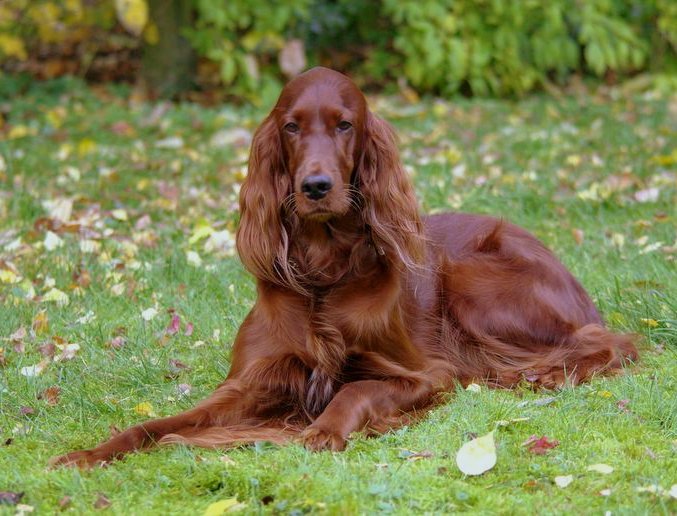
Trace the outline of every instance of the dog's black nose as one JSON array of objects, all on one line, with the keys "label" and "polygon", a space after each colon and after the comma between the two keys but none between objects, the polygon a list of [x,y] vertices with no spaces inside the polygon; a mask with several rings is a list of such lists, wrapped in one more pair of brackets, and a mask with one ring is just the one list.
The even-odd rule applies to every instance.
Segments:
[{"label": "dog's black nose", "polygon": [[333,185],[333,183],[330,177],[325,175],[313,175],[307,177],[302,181],[301,188],[306,197],[312,200],[318,200],[324,198],[331,189]]}]

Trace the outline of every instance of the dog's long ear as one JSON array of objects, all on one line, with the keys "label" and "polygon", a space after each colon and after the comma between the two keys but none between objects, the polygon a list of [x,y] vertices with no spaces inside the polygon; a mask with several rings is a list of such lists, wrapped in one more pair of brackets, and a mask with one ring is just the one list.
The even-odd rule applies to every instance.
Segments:
[{"label": "dog's long ear", "polygon": [[357,186],[364,197],[363,216],[365,221],[371,228],[375,244],[382,249],[390,259],[396,259],[407,268],[415,267],[423,259],[424,245],[421,219],[419,215],[417,201],[410,181],[399,159],[395,134],[390,125],[368,111],[364,140],[362,157],[359,163],[356,178]]},{"label": "dog's long ear", "polygon": [[237,250],[246,269],[259,279],[280,283],[279,265],[286,263],[287,243],[287,234],[282,221],[282,204],[291,191],[291,183],[284,167],[282,147],[278,128],[272,113],[255,132],[249,158],[248,172],[240,190],[240,222],[236,239]]}]

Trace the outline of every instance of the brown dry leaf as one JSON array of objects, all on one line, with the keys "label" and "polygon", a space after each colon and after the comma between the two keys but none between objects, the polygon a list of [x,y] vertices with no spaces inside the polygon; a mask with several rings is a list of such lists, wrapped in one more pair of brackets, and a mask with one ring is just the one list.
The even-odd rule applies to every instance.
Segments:
[{"label": "brown dry leaf", "polygon": [[46,389],[39,394],[37,398],[43,400],[50,406],[55,406],[59,403],[60,399],[61,389],[59,386],[51,386]]},{"label": "brown dry leaf", "polygon": [[95,501],[93,505],[95,509],[103,509],[107,508],[111,506],[111,503],[107,496],[102,493],[99,493],[96,501]]},{"label": "brown dry leaf", "polygon": [[572,235],[576,244],[580,245],[583,243],[585,235],[583,230],[577,228],[573,228],[575,229],[572,229]]},{"label": "brown dry leaf", "polygon": [[51,341],[44,344],[43,344],[38,348],[41,355],[46,358],[51,359],[52,359],[56,351],[56,345],[52,342]]},{"label": "brown dry leaf", "polygon": [[27,335],[27,331],[24,326],[22,326],[19,328],[10,335],[9,339],[13,342],[18,342],[23,341],[23,340]]}]

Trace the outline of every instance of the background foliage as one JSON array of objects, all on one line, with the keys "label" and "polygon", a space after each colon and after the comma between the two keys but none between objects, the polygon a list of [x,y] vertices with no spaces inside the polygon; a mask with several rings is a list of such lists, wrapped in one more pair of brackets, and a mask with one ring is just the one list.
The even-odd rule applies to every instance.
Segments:
[{"label": "background foliage", "polygon": [[[417,91],[448,95],[460,92],[465,94],[507,96],[568,83],[573,74],[593,76],[611,82],[649,70],[675,85],[672,76],[664,74],[674,69],[677,44],[677,3],[670,0],[531,0],[516,2],[497,0],[294,0],[273,3],[262,0],[173,0],[191,6],[196,16],[182,32],[202,60],[197,77],[198,86],[226,87],[228,94],[256,99],[277,88],[284,77],[280,70],[280,53],[291,40],[303,41],[302,53],[308,64],[325,64],[352,73],[367,82],[381,84],[394,79],[406,79]],[[132,80],[140,67],[134,57],[140,46],[156,44],[161,35],[145,0],[66,0],[59,2],[44,0],[8,0],[0,6],[0,59],[7,71],[24,71],[47,78],[73,72],[94,79],[122,78]]]}]

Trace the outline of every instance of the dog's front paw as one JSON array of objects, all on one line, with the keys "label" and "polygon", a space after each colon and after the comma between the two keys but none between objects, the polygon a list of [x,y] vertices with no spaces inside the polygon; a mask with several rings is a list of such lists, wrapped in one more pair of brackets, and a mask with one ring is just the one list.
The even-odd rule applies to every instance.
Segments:
[{"label": "dog's front paw", "polygon": [[49,466],[53,468],[62,466],[69,467],[77,467],[83,469],[90,469],[95,466],[104,466],[107,462],[99,457],[94,450],[82,450],[68,453],[60,456],[54,457],[49,461]]},{"label": "dog's front paw", "polygon": [[301,438],[305,447],[312,451],[320,451],[324,450],[337,451],[341,451],[345,450],[347,444],[347,440],[339,434],[320,427],[318,427],[311,425],[302,433]]}]

